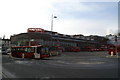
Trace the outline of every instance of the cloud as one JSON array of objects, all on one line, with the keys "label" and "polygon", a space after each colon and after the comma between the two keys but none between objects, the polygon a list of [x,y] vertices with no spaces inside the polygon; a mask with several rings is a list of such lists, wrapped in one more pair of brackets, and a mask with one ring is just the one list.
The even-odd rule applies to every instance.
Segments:
[{"label": "cloud", "polygon": [[63,2],[59,3],[54,5],[54,6],[56,9],[58,13],[56,14],[60,15],[61,21],[60,18],[58,23],[56,22],[54,26],[55,26],[55,29],[54,30],[62,33],[69,34],[83,34],[87,35],[94,34],[103,35],[107,34],[109,29],[112,29],[113,30],[112,33],[115,33],[116,30],[118,25],[117,26],[118,22],[117,24],[118,21],[117,16],[117,3],[110,3],[112,2],[105,3],[101,2],[103,3],[94,2],[96,3],[92,3],[86,2],[88,3],[71,2]]},{"label": "cloud", "polygon": [[78,2],[74,1],[76,2],[64,2],[54,3],[53,6],[55,9],[54,9],[57,13],[61,14],[65,13],[64,14],[66,13],[77,12],[87,12],[92,11],[97,9],[95,8],[99,6],[96,5],[93,5],[87,6],[83,3],[76,1]]},{"label": "cloud", "polygon": [[117,3],[109,2],[108,3],[102,2],[63,2],[61,3],[54,3],[53,6],[55,11],[57,15],[59,15],[63,18],[81,18],[86,19],[84,18],[88,19],[92,19],[90,18],[95,19],[102,19],[104,18],[102,17],[111,19],[116,18],[113,16],[117,16],[117,10],[118,12],[117,8],[118,9],[116,5],[117,5]]},{"label": "cloud", "polygon": [[105,36],[105,35],[107,32],[107,30],[111,29],[114,31],[112,33],[116,30],[118,25],[116,24],[111,24],[113,25],[107,23],[112,23],[112,21],[100,20],[97,21],[93,20],[87,20],[85,19],[83,20],[81,19],[82,20],[78,19],[72,20],[74,19],[71,20],[60,20],[62,21],[58,20],[60,21],[55,21],[54,26],[54,31],[56,31],[60,33],[69,34],[73,35],[76,34],[90,35],[94,34],[92,35],[100,35]]},{"label": "cloud", "polygon": [[[4,35],[5,35],[8,37],[13,34],[18,34],[24,32],[26,32],[27,28],[31,27],[35,27],[42,28],[47,30],[51,30],[51,16],[52,14],[57,16],[59,18],[55,19],[54,20],[54,31],[57,31],[61,33],[70,34],[80,34],[78,33],[87,34],[105,34],[106,30],[109,29],[109,28],[114,30],[113,26],[114,27],[115,27],[117,23],[116,22],[116,12],[114,8],[112,8],[113,6],[109,5],[106,3],[108,5],[104,5],[96,3],[91,3],[90,1],[92,1],[94,0],[89,0],[89,1],[85,0],[82,2],[89,2],[87,3],[82,3],[81,4],[81,0],[1,0],[0,3],[0,11],[1,9],[0,18],[0,23],[1,21],[0,28],[1,26],[0,33],[0,37]],[[113,11],[112,14],[111,11],[112,11]],[[107,1],[109,0],[104,0]],[[109,10],[110,8],[111,10]],[[108,10],[109,12],[107,12]],[[113,10],[114,9],[114,11]]]},{"label": "cloud", "polygon": [[119,2],[119,0],[59,0],[61,1],[57,0],[51,0],[51,2],[58,3],[71,2],[71,3],[76,2]]}]

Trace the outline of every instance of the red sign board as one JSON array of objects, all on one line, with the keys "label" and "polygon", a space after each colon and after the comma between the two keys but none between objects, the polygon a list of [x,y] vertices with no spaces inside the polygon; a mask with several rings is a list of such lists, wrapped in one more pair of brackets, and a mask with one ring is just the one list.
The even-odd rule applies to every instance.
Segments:
[{"label": "red sign board", "polygon": [[28,27],[27,32],[44,32],[44,29],[38,28],[29,28]]}]

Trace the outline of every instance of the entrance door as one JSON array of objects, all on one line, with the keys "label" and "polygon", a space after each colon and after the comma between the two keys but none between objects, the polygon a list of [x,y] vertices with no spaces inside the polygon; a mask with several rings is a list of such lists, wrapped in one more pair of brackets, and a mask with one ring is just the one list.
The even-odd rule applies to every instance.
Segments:
[{"label": "entrance door", "polygon": [[40,55],[37,51],[37,47],[35,47],[35,51],[34,56],[36,58],[40,58]]},{"label": "entrance door", "polygon": [[34,57],[36,58],[40,58],[40,54],[36,53],[34,53]]}]

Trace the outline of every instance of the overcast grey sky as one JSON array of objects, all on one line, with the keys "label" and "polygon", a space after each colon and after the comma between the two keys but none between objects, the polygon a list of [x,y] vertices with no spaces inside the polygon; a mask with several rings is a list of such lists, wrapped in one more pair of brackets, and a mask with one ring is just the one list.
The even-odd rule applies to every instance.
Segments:
[{"label": "overcast grey sky", "polygon": [[111,33],[114,34],[117,32],[118,28],[118,0],[1,0],[0,3],[0,37],[3,37],[5,34],[8,39],[10,35],[22,33],[27,31],[27,28],[42,28],[46,30],[51,30],[51,15],[57,16],[58,17],[54,19],[54,23],[53,30],[54,31],[65,34],[74,35],[74,34],[93,35],[97,35],[104,36]]}]

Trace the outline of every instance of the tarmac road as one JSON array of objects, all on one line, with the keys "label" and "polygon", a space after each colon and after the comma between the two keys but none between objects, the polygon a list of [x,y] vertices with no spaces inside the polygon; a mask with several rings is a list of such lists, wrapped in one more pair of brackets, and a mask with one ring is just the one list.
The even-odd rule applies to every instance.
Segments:
[{"label": "tarmac road", "polygon": [[64,52],[63,54],[58,56],[50,57],[46,59],[39,60],[33,59],[27,59],[15,58],[11,58],[7,55],[3,55],[2,58],[2,65],[3,69],[2,71],[6,76],[7,74],[7,78],[40,78],[44,79],[55,78],[118,78],[118,59],[120,59],[115,57],[117,56],[112,57],[107,54],[107,52]]}]

